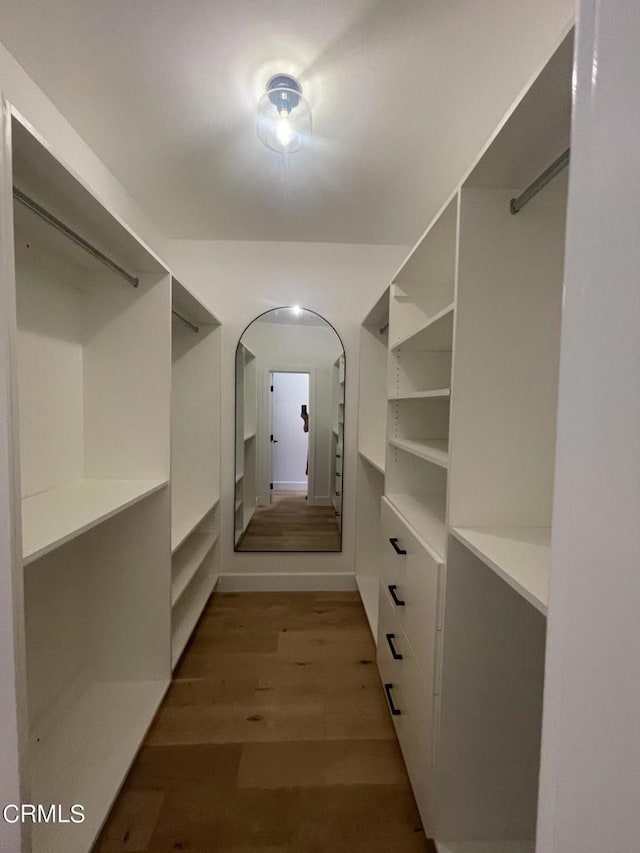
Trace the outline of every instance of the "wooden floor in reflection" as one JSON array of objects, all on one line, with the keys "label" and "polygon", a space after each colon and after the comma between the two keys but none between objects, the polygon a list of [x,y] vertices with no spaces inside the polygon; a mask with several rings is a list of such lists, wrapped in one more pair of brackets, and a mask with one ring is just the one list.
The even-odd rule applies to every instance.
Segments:
[{"label": "wooden floor in reflection", "polygon": [[243,551],[341,551],[341,538],[336,519],[335,511],[332,506],[310,506],[303,492],[281,491],[272,493],[272,502],[270,506],[256,508],[254,515],[237,549]]}]

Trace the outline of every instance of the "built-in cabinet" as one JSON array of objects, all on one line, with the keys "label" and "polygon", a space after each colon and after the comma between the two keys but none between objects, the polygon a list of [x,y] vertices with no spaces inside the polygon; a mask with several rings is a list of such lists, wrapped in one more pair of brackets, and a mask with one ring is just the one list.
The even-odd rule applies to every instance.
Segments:
[{"label": "built-in cabinet", "polygon": [[10,569],[18,703],[16,736],[22,803],[58,804],[64,817],[74,803],[84,805],[84,822],[39,822],[23,829],[22,849],[42,853],[88,853],[168,685],[171,672],[213,588],[216,573],[217,503],[220,492],[220,341],[217,320],[181,285],[171,280],[170,270],[121,223],[56,159],[43,142],[5,102],[3,107],[3,312],[8,319],[11,418],[7,422],[17,475],[9,503],[14,525],[14,561]]},{"label": "built-in cabinet", "polygon": [[235,501],[235,545],[239,544],[254,514],[257,500],[257,363],[255,354],[244,343],[239,343],[236,352],[236,429],[235,444],[236,462],[235,466],[236,476]]},{"label": "built-in cabinet", "polygon": [[[550,164],[566,160],[571,124],[572,37],[570,33],[519,101],[412,252],[363,324],[358,487],[357,580],[377,643],[379,671],[425,827],[443,853],[519,853],[534,850],[535,842],[553,485],[565,235],[566,173],[561,171],[521,208],[512,204]],[[387,379],[384,417],[382,383],[373,380],[384,369]],[[374,530],[381,529],[383,539],[371,544]],[[383,559],[371,552],[384,547]]]}]

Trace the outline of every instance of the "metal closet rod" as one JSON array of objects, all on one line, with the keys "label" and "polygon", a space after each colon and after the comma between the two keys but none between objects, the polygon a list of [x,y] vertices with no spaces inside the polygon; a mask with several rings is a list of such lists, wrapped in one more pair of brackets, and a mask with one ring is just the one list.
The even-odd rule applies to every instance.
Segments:
[{"label": "metal closet rod", "polygon": [[138,278],[131,275],[114,261],[108,257],[56,217],[20,190],[13,186],[13,197],[22,204],[85,251],[121,277],[136,289],[139,284]]},{"label": "metal closet rod", "polygon": [[568,148],[535,180],[531,184],[523,193],[516,198],[510,199],[510,212],[514,215],[518,213],[528,202],[562,171],[569,165],[570,157],[570,148]]},{"label": "metal closet rod", "polygon": [[389,324],[388,322],[382,326],[379,330],[379,334],[384,334],[384,332],[389,328]]},{"label": "metal closet rod", "polygon": [[175,316],[194,332],[197,333],[199,332],[199,326],[190,321],[178,312],[172,308],[172,314]]}]

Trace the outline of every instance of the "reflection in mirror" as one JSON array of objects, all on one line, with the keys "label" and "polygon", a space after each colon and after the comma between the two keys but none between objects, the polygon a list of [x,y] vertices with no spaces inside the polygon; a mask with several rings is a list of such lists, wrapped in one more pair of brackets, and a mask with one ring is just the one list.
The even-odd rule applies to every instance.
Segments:
[{"label": "reflection in mirror", "polygon": [[344,440],[345,358],[343,346],[334,328],[319,315],[296,306],[274,309],[256,318],[243,333],[236,352],[235,511],[234,542],[237,551],[340,551],[342,532],[342,467]]}]

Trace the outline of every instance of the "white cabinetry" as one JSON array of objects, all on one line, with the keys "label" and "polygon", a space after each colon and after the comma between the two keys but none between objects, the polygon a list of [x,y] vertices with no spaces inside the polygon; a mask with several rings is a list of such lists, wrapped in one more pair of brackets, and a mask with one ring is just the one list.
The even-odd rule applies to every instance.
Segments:
[{"label": "white cabinetry", "polygon": [[[74,803],[86,806],[83,824],[42,822],[9,837],[0,826],[0,844],[18,853],[88,853],[168,685],[172,665],[195,624],[213,585],[220,469],[219,336],[215,319],[179,284],[172,285],[169,269],[71,174],[9,105],[3,102],[2,173],[2,347],[9,416],[0,429],[3,460],[7,447],[12,455],[12,480],[6,516],[12,520],[12,560],[6,571],[5,631],[15,640],[16,717],[5,716],[5,737],[17,743],[17,787],[11,802],[59,804],[64,815]],[[181,320],[170,335],[172,307],[200,327],[197,336]]]},{"label": "white cabinetry", "polygon": [[[446,853],[523,853],[534,849],[536,820],[554,472],[566,206],[566,173],[549,181],[515,214],[510,203],[568,149],[571,120],[572,36],[570,32],[513,109],[394,278],[390,288],[387,363],[386,453],[381,516],[372,506],[366,482],[358,488],[370,517],[358,523],[366,531],[381,523],[387,556],[379,575],[378,657],[393,716],[425,828]],[[361,375],[361,418],[372,409],[365,365]],[[358,561],[367,557],[364,543],[358,542]],[[366,584],[359,580],[367,612]],[[380,358],[366,349],[363,358]]]},{"label": "white cabinetry", "polygon": [[235,544],[239,544],[255,512],[257,483],[257,368],[255,355],[249,347],[240,342],[236,352],[236,431],[235,450],[236,454],[235,523]]}]

